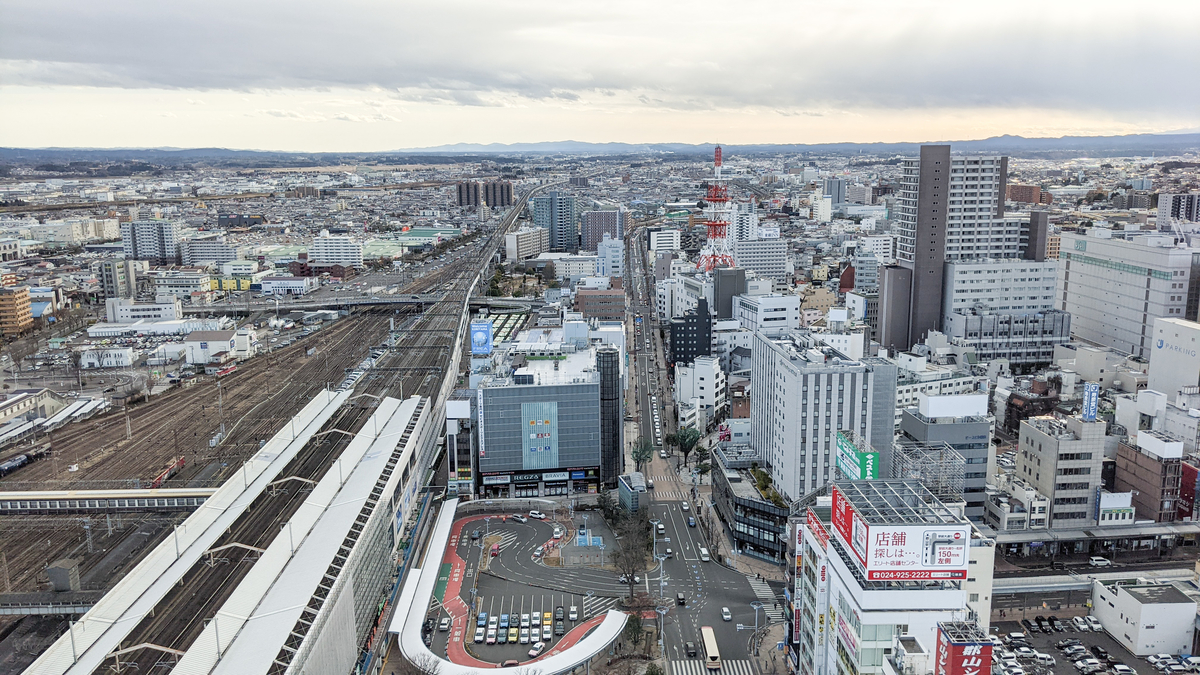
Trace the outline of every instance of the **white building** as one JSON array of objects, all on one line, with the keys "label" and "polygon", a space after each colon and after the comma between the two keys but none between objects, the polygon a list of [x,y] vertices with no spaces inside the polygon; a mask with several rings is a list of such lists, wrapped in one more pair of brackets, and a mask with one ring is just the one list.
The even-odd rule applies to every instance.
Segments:
[{"label": "white building", "polygon": [[651,251],[670,250],[677,250],[681,248],[682,240],[680,230],[668,229],[670,230],[654,230],[649,232],[649,247]]},{"label": "white building", "polygon": [[261,286],[263,294],[282,295],[302,295],[319,289],[319,279],[312,277],[302,277],[280,276],[278,277],[264,277],[261,282]]},{"label": "white building", "polygon": [[1072,314],[1072,331],[1078,338],[1145,358],[1149,356],[1153,343],[1153,320],[1159,318],[1187,318],[1188,295],[1193,284],[1200,284],[1200,279],[1191,279],[1192,257],[1200,251],[1186,246],[1176,246],[1173,237],[1157,235],[1136,236],[1126,240],[1112,239],[1110,229],[1093,228],[1085,235],[1063,232],[1057,286],[1058,308]]},{"label": "white building", "polygon": [[225,263],[238,259],[238,250],[227,241],[223,235],[210,234],[193,238],[183,239],[177,242],[182,264],[187,266],[204,265],[211,263]]},{"label": "white building", "polygon": [[186,336],[184,343],[186,363],[196,365],[206,365],[212,363],[222,363],[233,359],[233,354],[236,350],[235,331],[195,331]]},{"label": "white building", "polygon": [[714,321],[712,328],[712,345],[711,352],[713,356],[719,359],[722,368],[727,372],[733,369],[733,364],[731,360],[735,350],[740,348],[748,351],[752,348],[754,339],[754,331],[744,327],[735,319]]},{"label": "white building", "polygon": [[697,357],[692,364],[676,364],[675,401],[688,401],[698,399],[710,419],[723,410],[726,404],[726,381],[725,374],[721,367],[719,359],[711,357]]},{"label": "white building", "polygon": [[905,352],[896,355],[893,361],[897,366],[895,425],[899,428],[903,410],[918,405],[920,395],[933,396],[955,395],[984,392],[988,391],[988,378],[984,375],[973,375],[951,366],[930,363],[926,356]]},{"label": "white building", "polygon": [[1058,261],[1050,260],[1039,262],[1021,259],[962,259],[946,263],[943,285],[943,318],[957,312],[968,312],[972,310],[1015,315],[1030,314],[1055,309],[1055,289],[1058,272]]},{"label": "white building", "polygon": [[606,232],[597,247],[597,274],[608,277],[624,277],[624,260],[625,252],[623,240],[611,238]]},{"label": "white building", "polygon": [[511,261],[523,260],[536,257],[545,252],[549,251],[549,230],[543,227],[523,227],[518,230],[510,232],[505,235],[505,243],[506,259]]},{"label": "white building", "polygon": [[190,297],[195,293],[207,293],[213,289],[211,276],[207,273],[199,272],[187,272],[178,270],[159,271],[153,275],[154,290],[156,297],[166,295],[178,297]]},{"label": "white building", "polygon": [[85,350],[80,353],[80,367],[85,369],[108,368],[127,368],[133,365],[134,356],[132,347],[97,349]]},{"label": "white building", "polygon": [[1098,580],[1094,580],[1092,590],[1092,612],[1112,637],[1135,656],[1146,656],[1158,653],[1175,654],[1191,653],[1197,608],[1195,601],[1170,584],[1128,585],[1114,584],[1108,587]]},{"label": "white building", "polygon": [[330,235],[327,230],[322,230],[319,236],[315,238],[308,248],[308,263],[318,263],[337,264],[346,267],[362,268],[363,264],[362,244],[353,240],[349,236],[337,235]]},{"label": "white building", "polygon": [[[829,521],[813,513],[798,525],[796,586],[793,598],[795,614],[800,620],[792,640],[801,675],[829,675],[853,671],[861,675],[881,675],[898,672],[890,661],[898,645],[920,645],[902,649],[931,655],[937,651],[939,623],[963,621],[990,608],[991,578],[969,563],[994,553],[994,541],[980,536],[963,516],[942,503],[917,481],[866,480],[836,482],[833,492]],[[986,633],[973,626],[954,624],[971,630],[985,643]],[[935,659],[928,658],[928,667],[917,667],[912,673],[930,672]],[[901,569],[908,581],[895,581]],[[981,663],[980,672],[988,672],[988,663]]]},{"label": "white building", "polygon": [[258,265],[257,261],[251,260],[236,260],[222,263],[220,267],[221,274],[225,276],[247,276],[255,274],[258,270]]},{"label": "white building", "polygon": [[890,454],[895,425],[896,366],[886,359],[870,358],[852,361],[830,348],[818,344],[814,337],[794,334],[782,339],[772,339],[758,331],[751,357],[751,445],[769,466],[773,485],[785,500],[791,501],[827,483],[832,478],[835,438],[840,430],[855,431],[881,452],[882,475],[890,475]]},{"label": "white building", "polygon": [[1149,389],[1173,396],[1185,387],[1195,387],[1200,385],[1200,323],[1177,318],[1156,318],[1153,323],[1153,340],[1149,352],[1150,360],[1147,385]]},{"label": "white building", "polygon": [[729,231],[729,237],[732,242],[752,241],[759,238],[758,228],[759,222],[757,211],[757,204],[754,200],[747,202],[740,202],[733,205],[733,220],[730,224]]},{"label": "white building", "polygon": [[674,309],[674,300],[677,289],[678,283],[675,279],[669,279],[658,282],[655,286],[655,305],[657,314],[660,321],[662,321],[676,316]]},{"label": "white building", "polygon": [[133,323],[139,321],[171,321],[183,318],[182,303],[177,297],[163,297],[161,302],[147,303],[136,302],[127,298],[106,298],[106,320],[111,323]]},{"label": "white building", "polygon": [[741,295],[733,298],[733,308],[735,316],[742,326],[751,331],[760,331],[769,337],[779,337],[801,327],[800,297],[795,295],[769,294],[757,296]]},{"label": "white building", "polygon": [[858,251],[869,251],[879,260],[881,264],[891,264],[895,262],[896,256],[895,252],[896,246],[896,240],[894,235],[872,235],[861,237],[858,241]]},{"label": "white building", "polygon": [[788,256],[788,245],[786,241],[781,239],[755,239],[757,240],[738,241],[733,244],[733,254],[737,267],[755,271],[759,276],[777,279],[787,279],[793,274],[793,268]]},{"label": "white building", "polygon": [[180,234],[180,223],[168,220],[136,220],[120,224],[121,235],[125,259],[148,260],[164,263],[174,263],[178,257],[178,242]]},{"label": "white building", "polygon": [[540,254],[537,258],[538,261],[549,261],[553,263],[556,279],[560,282],[574,281],[584,277],[596,276],[597,272],[597,258],[593,255],[577,255],[559,252],[548,252]]}]

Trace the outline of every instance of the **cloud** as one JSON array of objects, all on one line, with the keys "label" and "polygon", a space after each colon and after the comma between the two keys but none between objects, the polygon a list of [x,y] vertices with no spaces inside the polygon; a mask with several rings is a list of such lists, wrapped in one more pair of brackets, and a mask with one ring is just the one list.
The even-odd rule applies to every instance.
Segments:
[{"label": "cloud", "polygon": [[735,14],[716,1],[643,3],[630,0],[569,3],[532,0],[519,6],[476,0],[364,0],[348,6],[305,0],[286,3],[182,0],[172,3],[132,0],[114,5],[76,0],[6,0],[5,20],[0,25],[0,80],[8,84],[258,91],[343,88],[388,91],[397,100],[467,107],[501,107],[542,100],[579,101],[614,106],[644,105],[670,111],[761,108],[768,111],[854,108],[1035,107],[1129,110],[1166,108],[1195,114],[1200,94],[1194,87],[1177,87],[1166,97],[1119,95],[1110,88],[1146,81],[1149,68],[1155,82],[1189,82],[1200,68],[1191,28],[1200,23],[1200,2],[1160,2],[1173,19],[1162,23],[1160,11],[1127,12],[1127,5],[1100,0],[1082,11],[1072,3],[1009,2],[1002,13],[982,3],[865,0],[851,5],[800,1],[743,3]]}]

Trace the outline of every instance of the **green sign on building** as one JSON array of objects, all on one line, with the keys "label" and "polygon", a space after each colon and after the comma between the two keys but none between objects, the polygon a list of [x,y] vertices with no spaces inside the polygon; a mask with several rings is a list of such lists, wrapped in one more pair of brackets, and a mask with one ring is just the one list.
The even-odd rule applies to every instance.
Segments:
[{"label": "green sign on building", "polygon": [[837,465],[844,478],[856,480],[873,480],[879,478],[879,453],[867,444],[863,443],[865,450],[860,448],[845,432],[839,431],[836,437],[836,447]]}]

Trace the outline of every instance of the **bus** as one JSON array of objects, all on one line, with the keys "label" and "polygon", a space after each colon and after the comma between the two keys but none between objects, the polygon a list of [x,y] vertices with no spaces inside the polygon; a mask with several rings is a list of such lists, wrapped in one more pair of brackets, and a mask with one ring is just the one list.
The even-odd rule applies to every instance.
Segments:
[{"label": "bus", "polygon": [[717,670],[721,668],[721,661],[713,629],[709,626],[702,626],[701,629],[702,640],[705,654],[705,665],[707,669],[713,670]]}]

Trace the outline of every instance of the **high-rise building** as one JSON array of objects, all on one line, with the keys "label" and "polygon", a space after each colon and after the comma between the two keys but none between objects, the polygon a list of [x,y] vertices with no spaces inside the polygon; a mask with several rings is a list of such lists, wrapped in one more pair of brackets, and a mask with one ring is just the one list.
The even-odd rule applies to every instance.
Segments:
[{"label": "high-rise building", "polygon": [[480,183],[473,181],[463,181],[456,184],[457,201],[457,205],[461,207],[478,207],[481,202],[480,195]]},{"label": "high-rise building", "polygon": [[895,364],[883,358],[849,359],[833,348],[819,344],[815,336],[794,334],[773,339],[757,331],[752,351],[751,428],[750,444],[769,467],[773,486],[785,500],[792,501],[828,483],[834,476],[837,434],[840,430],[854,431],[880,453],[881,475],[890,475],[891,448],[894,432],[897,370]]},{"label": "high-rise building", "polygon": [[622,207],[617,209],[608,209],[582,212],[582,249],[588,251],[596,251],[599,244],[606,234],[615,240],[623,239],[627,224],[628,211]]},{"label": "high-rise building", "polygon": [[1052,194],[1048,192],[1043,192],[1038,186],[1013,184],[1007,186],[1006,193],[1006,198],[1010,201],[1033,204],[1051,204],[1053,200]]},{"label": "high-rise building", "polygon": [[782,280],[790,277],[793,271],[788,256],[788,246],[787,241],[780,239],[754,239],[756,240],[736,241],[733,245],[733,254],[737,267],[756,272],[759,276]]},{"label": "high-rise building", "polygon": [[182,239],[177,243],[182,265],[193,266],[211,263],[224,263],[233,261],[238,259],[238,252],[236,248],[227,242],[224,235],[214,234],[209,234],[195,237]]},{"label": "high-rise building", "polygon": [[550,246],[553,251],[579,252],[578,212],[576,198],[557,191],[552,191],[545,195],[540,195],[533,198],[533,224],[538,227],[544,227],[550,232]]},{"label": "high-rise building", "polygon": [[156,264],[174,264],[178,262],[179,254],[178,247],[180,225],[176,222],[167,220],[134,220],[120,223],[121,235],[125,258],[132,260],[146,260]]},{"label": "high-rise building", "polygon": [[328,231],[322,230],[319,236],[314,239],[308,248],[308,263],[320,263],[341,265],[345,267],[354,267],[361,268],[363,264],[362,244],[345,235],[330,235]]},{"label": "high-rise building", "polygon": [[496,180],[484,183],[482,187],[482,199],[491,209],[508,207],[513,205],[513,195],[511,182],[507,181]]},{"label": "high-rise building", "polygon": [[1098,493],[1102,483],[1102,470],[1105,452],[1106,421],[1087,422],[1077,417],[1058,417],[1044,416],[1030,418],[1020,422],[1016,472],[1018,477],[1035,487],[1042,494],[1050,498],[1052,506],[1049,524],[1050,528],[1078,528],[1094,523]]},{"label": "high-rise building", "polygon": [[848,182],[846,178],[832,177],[823,180],[822,189],[822,194],[831,198],[832,204],[835,206],[846,203],[846,191]]},{"label": "high-rise building", "polygon": [[524,227],[518,230],[505,233],[505,248],[507,260],[512,261],[523,260],[536,257],[541,254],[549,251],[549,232],[546,228],[534,227]]},{"label": "high-rise building", "polygon": [[697,300],[696,309],[668,322],[670,340],[668,357],[671,363],[691,363],[698,357],[711,355],[712,327],[712,320],[707,299],[702,297]]},{"label": "high-rise building", "polygon": [[667,251],[678,250],[682,248],[682,236],[680,231],[675,229],[653,229],[648,231],[648,246],[651,251]]},{"label": "high-rise building", "polygon": [[33,325],[30,294],[29,287],[24,286],[0,287],[0,333],[6,336],[19,335],[31,329]]},{"label": "high-rise building", "polygon": [[596,366],[600,376],[600,480],[607,485],[614,485],[616,479],[624,470],[624,451],[623,434],[624,404],[621,369],[620,365],[622,356],[619,350],[611,345],[601,345],[596,350]]},{"label": "high-rise building", "polygon": [[606,233],[596,247],[597,257],[597,275],[619,278],[624,276],[624,257],[625,249],[623,240],[612,238]]},{"label": "high-rise building", "polygon": [[1022,258],[1028,246],[1022,246],[1022,232],[1027,242],[1033,229],[1038,249],[1030,258],[1044,260],[1043,220],[1036,220],[1032,225],[1017,218],[1006,218],[1004,209],[1007,175],[1007,158],[998,156],[952,156],[948,145],[922,145],[919,158],[904,160],[897,204],[897,264],[880,269],[880,343],[887,348],[904,351],[943,325],[944,262],[985,258]]},{"label": "high-rise building", "polygon": [[105,298],[133,298],[136,293],[136,272],[134,261],[126,260],[105,260],[100,263],[99,274],[102,289]]},{"label": "high-rise building", "polygon": [[1075,336],[1084,340],[1146,358],[1153,344],[1153,323],[1156,318],[1182,318],[1195,321],[1200,298],[1200,250],[1176,245],[1174,237],[1161,235],[1134,236],[1127,239],[1111,239],[1111,230],[1093,227],[1087,234],[1063,233],[1057,286],[1058,308],[1073,315],[1071,329]]},{"label": "high-rise building", "polygon": [[933,396],[918,393],[918,405],[902,411],[900,429],[901,441],[925,445],[944,444],[963,457],[964,463],[960,497],[966,502],[966,516],[973,521],[984,522],[987,478],[990,470],[994,470],[994,452],[990,443],[994,421],[988,415],[988,396],[985,392],[968,394]]},{"label": "high-rise building", "polygon": [[1158,198],[1158,206],[1157,223],[1161,231],[1167,229],[1170,220],[1188,221],[1193,222],[1200,221],[1200,192],[1193,192],[1185,194],[1160,194]]}]

